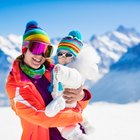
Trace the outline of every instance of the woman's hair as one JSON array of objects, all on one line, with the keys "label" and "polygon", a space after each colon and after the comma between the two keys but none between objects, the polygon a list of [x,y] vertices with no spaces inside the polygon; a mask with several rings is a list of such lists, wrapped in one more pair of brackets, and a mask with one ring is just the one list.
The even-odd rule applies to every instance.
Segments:
[{"label": "woman's hair", "polygon": [[[48,69],[52,67],[53,61],[49,56],[47,59],[46,57],[46,61],[44,63],[46,69]],[[23,62],[24,56],[24,54],[21,55],[16,58],[17,61]]]}]

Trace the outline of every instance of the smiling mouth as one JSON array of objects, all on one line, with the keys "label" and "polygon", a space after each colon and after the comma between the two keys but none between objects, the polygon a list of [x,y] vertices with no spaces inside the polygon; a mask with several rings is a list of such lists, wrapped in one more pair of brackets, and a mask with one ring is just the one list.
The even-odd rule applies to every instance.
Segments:
[{"label": "smiling mouth", "polygon": [[33,58],[32,58],[34,61],[40,63],[41,61],[41,59]]}]

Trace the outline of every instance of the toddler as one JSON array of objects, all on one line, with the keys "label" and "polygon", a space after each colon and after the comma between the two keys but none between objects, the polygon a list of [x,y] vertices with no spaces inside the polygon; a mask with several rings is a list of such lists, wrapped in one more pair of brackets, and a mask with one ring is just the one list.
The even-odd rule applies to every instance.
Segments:
[{"label": "toddler", "polygon": [[[52,93],[53,101],[48,105],[47,106],[45,111],[47,116],[51,117],[55,115],[60,111],[66,107],[72,108],[77,106],[77,102],[70,104],[66,103],[63,97],[62,98],[63,89],[66,88],[71,88],[76,89],[83,85],[86,79],[91,80],[94,78],[98,70],[97,64],[95,63],[92,48],[88,47],[83,47],[82,37],[81,36],[80,32],[76,31],[71,31],[68,35],[62,39],[58,46],[57,53],[57,58],[58,64],[55,65],[53,71],[53,89]],[[84,120],[80,125],[76,124],[72,126],[62,127],[58,127],[59,130],[61,134],[65,139],[72,140],[84,140],[88,139],[88,135],[92,129],[92,128],[86,119],[84,119]],[[82,130],[81,132],[80,126],[82,126],[84,130],[84,134]]]}]

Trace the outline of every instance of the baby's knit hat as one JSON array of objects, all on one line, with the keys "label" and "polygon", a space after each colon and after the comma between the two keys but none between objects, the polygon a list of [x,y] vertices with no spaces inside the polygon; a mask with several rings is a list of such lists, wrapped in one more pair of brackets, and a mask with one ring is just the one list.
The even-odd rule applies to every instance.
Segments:
[{"label": "baby's knit hat", "polygon": [[68,36],[67,36],[63,38],[62,39],[58,45],[57,53],[58,52],[61,50],[65,50],[70,51],[74,56],[78,56],[77,55],[80,51],[83,45],[81,33],[78,31],[74,30],[70,32],[69,32]]},{"label": "baby's knit hat", "polygon": [[50,44],[50,39],[48,35],[44,30],[39,27],[38,28],[38,23],[35,21],[29,21],[26,25],[26,27],[25,31],[23,35],[23,39],[22,52],[23,54],[27,49],[28,45],[28,41],[36,41],[43,42],[49,44]]}]

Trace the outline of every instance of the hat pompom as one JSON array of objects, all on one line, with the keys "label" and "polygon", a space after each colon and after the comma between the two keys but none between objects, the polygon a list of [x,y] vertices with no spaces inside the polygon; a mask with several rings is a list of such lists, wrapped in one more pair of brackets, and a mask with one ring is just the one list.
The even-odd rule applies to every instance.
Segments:
[{"label": "hat pompom", "polygon": [[82,40],[82,37],[80,32],[75,30],[74,30],[70,32],[69,32],[68,36],[71,36],[78,39],[78,40]]},{"label": "hat pompom", "polygon": [[38,23],[36,21],[32,20],[33,21],[29,21],[26,25],[26,29],[25,32],[30,29],[34,28],[38,28]]},{"label": "hat pompom", "polygon": [[38,23],[36,21],[32,20],[33,21],[30,21],[26,24],[26,28],[30,28],[28,27],[33,26],[37,27],[38,25]]}]

